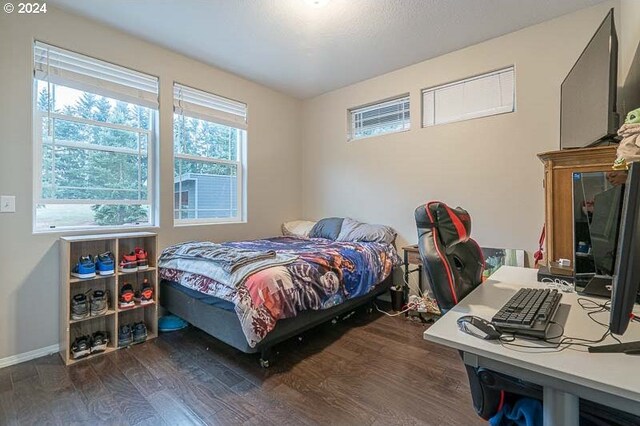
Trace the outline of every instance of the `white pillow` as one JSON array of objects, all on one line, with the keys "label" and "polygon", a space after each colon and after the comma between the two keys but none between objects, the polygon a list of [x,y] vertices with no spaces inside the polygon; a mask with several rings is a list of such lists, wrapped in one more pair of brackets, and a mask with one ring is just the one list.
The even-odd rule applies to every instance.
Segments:
[{"label": "white pillow", "polygon": [[306,238],[308,237],[311,230],[316,223],[311,221],[297,220],[283,223],[281,227],[283,236],[294,236]]}]

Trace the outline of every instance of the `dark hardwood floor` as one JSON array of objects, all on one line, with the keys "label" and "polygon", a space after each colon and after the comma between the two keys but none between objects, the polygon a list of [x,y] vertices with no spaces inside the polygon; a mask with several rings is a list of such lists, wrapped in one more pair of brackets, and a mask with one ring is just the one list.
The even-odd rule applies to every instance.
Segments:
[{"label": "dark hardwood floor", "polygon": [[485,424],[473,413],[466,375],[457,353],[422,340],[424,325],[399,318],[391,318],[377,314],[360,314],[334,325],[327,324],[303,337],[286,342],[277,349],[280,353],[272,367],[265,370],[258,366],[258,355],[244,355],[194,328],[162,335],[156,340],[67,367],[63,365],[57,354],[0,370],[0,425],[83,424],[146,424],[150,425],[207,424],[303,425],[316,424],[359,425],[423,424],[430,425],[467,425]]}]

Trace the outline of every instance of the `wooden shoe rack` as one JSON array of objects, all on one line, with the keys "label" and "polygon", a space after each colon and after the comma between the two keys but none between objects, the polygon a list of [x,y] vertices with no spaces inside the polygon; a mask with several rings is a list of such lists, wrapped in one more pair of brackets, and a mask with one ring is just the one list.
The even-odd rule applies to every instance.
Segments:
[{"label": "wooden shoe rack", "polygon": [[[118,350],[118,327],[143,320],[147,328],[147,340],[157,337],[158,301],[157,234],[148,232],[136,232],[134,233],[106,234],[60,237],[60,353],[64,362],[68,365],[106,353]],[[94,290],[103,290],[107,292],[109,307],[106,314],[78,320],[71,320],[71,300],[74,295],[81,293],[89,293]],[[80,256],[87,255],[95,256],[111,250],[115,259],[115,274],[107,276],[97,275],[93,278],[84,279],[73,277],[70,273]],[[154,302],[143,306],[137,305],[127,309],[119,309],[117,301],[120,287],[126,283],[131,283],[135,290],[139,290],[145,277],[154,286]],[[76,360],[71,356],[71,346],[76,337],[90,335],[97,331],[106,331],[109,336],[109,343],[106,351],[98,353]],[[118,268],[120,257],[133,251],[135,247],[142,247],[147,251],[149,266],[147,270],[132,272],[121,272]]]}]

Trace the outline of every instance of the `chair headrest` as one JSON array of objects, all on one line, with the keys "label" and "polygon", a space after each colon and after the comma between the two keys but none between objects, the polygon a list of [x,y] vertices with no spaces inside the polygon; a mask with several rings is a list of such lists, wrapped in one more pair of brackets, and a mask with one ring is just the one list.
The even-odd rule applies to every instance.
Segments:
[{"label": "chair headrest", "polygon": [[441,202],[434,201],[417,208],[415,213],[417,224],[419,228],[437,228],[442,243],[445,247],[449,248],[461,242],[465,242],[469,240],[471,231],[471,219],[467,211],[459,207],[453,209]]}]

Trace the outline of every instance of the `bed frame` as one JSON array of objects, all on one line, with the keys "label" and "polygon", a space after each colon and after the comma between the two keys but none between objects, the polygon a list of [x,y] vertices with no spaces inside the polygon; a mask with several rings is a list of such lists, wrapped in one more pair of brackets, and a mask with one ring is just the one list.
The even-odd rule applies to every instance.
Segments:
[{"label": "bed frame", "polygon": [[274,329],[261,341],[253,348],[249,346],[243,332],[238,318],[235,312],[211,305],[203,300],[202,294],[174,283],[163,280],[160,284],[160,301],[162,306],[172,313],[182,318],[194,326],[204,331],[210,335],[247,354],[261,352],[260,365],[265,368],[269,368],[273,354],[272,348],[276,345],[303,332],[342,315],[371,302],[377,297],[388,290],[392,285],[393,272],[369,293],[325,310],[309,310],[302,312],[295,317],[278,321]]}]

